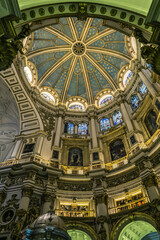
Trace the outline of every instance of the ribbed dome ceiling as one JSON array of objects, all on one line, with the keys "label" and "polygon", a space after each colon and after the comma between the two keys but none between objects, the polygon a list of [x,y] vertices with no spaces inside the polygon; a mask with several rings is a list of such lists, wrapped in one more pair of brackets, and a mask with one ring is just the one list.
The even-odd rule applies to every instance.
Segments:
[{"label": "ribbed dome ceiling", "polygon": [[115,91],[118,87],[117,79],[118,73],[122,66],[128,64],[131,58],[125,46],[125,35],[103,25],[103,19],[89,18],[85,21],[81,21],[76,18],[60,18],[58,24],[38,30],[34,32],[34,37],[31,48],[27,54],[29,60],[36,66],[38,74],[38,80],[37,85],[39,88],[45,86],[53,88],[58,94],[62,102],[65,102],[70,96],[79,96],[85,98],[88,102],[90,104],[94,102],[94,98],[99,91],[108,88]]}]

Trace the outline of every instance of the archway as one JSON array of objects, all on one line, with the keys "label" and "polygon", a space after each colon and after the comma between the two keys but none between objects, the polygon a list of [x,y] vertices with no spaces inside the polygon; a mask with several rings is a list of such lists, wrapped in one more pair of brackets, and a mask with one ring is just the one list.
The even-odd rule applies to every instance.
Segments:
[{"label": "archway", "polygon": [[131,240],[129,239],[136,240],[141,240],[143,238],[145,239],[146,236],[152,233],[157,234],[156,236],[158,236],[157,230],[149,223],[145,221],[139,220],[138,221],[134,221],[126,225],[122,230],[119,235],[118,240]]},{"label": "archway", "polygon": [[11,152],[14,144],[15,136],[19,134],[20,130],[20,118],[18,109],[17,104],[14,97],[6,83],[5,83],[1,77],[0,78],[0,103],[1,101],[0,108],[0,162],[2,162],[9,158],[10,158]]},{"label": "archway", "polygon": [[122,218],[115,224],[113,229],[111,233],[111,240],[142,240],[152,239],[152,236],[158,237],[154,239],[157,240],[159,240],[159,234],[157,230],[157,226],[155,220],[150,216],[144,213],[134,213],[134,214],[127,216],[126,216]]}]

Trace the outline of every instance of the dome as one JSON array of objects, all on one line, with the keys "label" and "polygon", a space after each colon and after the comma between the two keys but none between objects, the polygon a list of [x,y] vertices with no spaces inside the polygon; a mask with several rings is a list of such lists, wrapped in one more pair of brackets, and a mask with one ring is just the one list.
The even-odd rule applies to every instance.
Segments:
[{"label": "dome", "polygon": [[40,216],[35,220],[31,226],[31,229],[41,228],[50,227],[54,227],[56,229],[63,230],[61,231],[66,231],[66,228],[64,223],[62,219],[58,216],[52,212],[48,212],[45,214]]},{"label": "dome", "polygon": [[48,239],[49,236],[49,239],[57,239],[70,240],[70,238],[67,232],[67,230],[65,224],[62,219],[58,216],[52,211],[50,211],[40,216],[31,224],[31,226],[22,231],[22,234],[29,239]]},{"label": "dome", "polygon": [[35,85],[38,89],[48,87],[55,90],[59,97],[59,101],[65,104],[68,98],[75,97],[79,97],[84,99],[89,104],[94,104],[96,95],[106,88],[110,94],[111,91],[115,92],[119,87],[119,72],[123,66],[128,66],[130,61],[132,58],[131,54],[126,46],[127,46],[126,36],[122,33],[119,32],[104,25],[103,19],[93,18],[88,18],[83,21],[75,17],[59,18],[58,23],[35,31],[32,37],[32,42],[26,54],[28,61],[35,66],[35,70],[37,73],[37,81]]}]

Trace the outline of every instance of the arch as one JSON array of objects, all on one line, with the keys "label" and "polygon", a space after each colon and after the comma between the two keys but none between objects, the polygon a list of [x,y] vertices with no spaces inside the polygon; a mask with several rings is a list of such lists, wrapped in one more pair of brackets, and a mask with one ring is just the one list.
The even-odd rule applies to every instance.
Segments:
[{"label": "arch", "polygon": [[157,131],[158,127],[157,123],[156,122],[157,118],[157,114],[153,109],[151,110],[150,110],[148,114],[146,116],[144,121],[148,131],[151,136]]},{"label": "arch", "polygon": [[[142,221],[150,225],[147,226],[150,226],[151,224],[151,228],[156,230],[154,231],[157,231],[157,226],[155,220],[150,216],[144,213],[143,213],[136,212],[132,214],[124,217],[122,218],[115,224],[111,233],[111,240],[120,240],[119,237],[122,232],[127,225],[129,226],[130,223],[133,223],[137,221]],[[137,238],[137,240],[141,240],[141,238]]]},{"label": "arch", "polygon": [[[39,114],[36,109],[33,103],[22,85],[21,81],[20,80],[21,76],[23,78],[20,71],[19,72],[19,77],[16,73],[17,69],[15,71],[15,67],[13,65],[12,68],[5,70],[7,71],[2,71],[0,74],[0,78],[6,83],[13,95],[15,100],[18,107],[20,119],[20,132],[24,132],[23,133],[32,127],[33,130],[43,130],[43,124]],[[23,69],[22,67],[22,72],[24,73]]]},{"label": "arch", "polygon": [[12,149],[14,145],[15,136],[20,134],[20,117],[16,100],[15,100],[14,96],[10,90],[8,86],[2,78],[0,76],[0,98],[1,102],[0,107],[0,161],[2,162],[10,158]]},{"label": "arch", "polygon": [[126,156],[126,153],[124,144],[122,140],[120,139],[116,139],[116,140],[110,143],[110,152],[112,161],[114,161],[123,157]]},{"label": "arch", "polygon": [[[61,16],[61,17],[72,16],[81,16],[82,18],[91,17],[100,17],[105,19],[109,19],[115,22],[116,21],[126,23],[128,28],[134,25],[134,28],[138,28],[147,33],[151,33],[152,32],[151,28],[144,25],[146,17],[150,7],[152,0],[147,1],[147,3],[142,0],[139,1],[135,0],[128,4],[127,0],[120,1],[112,1],[112,3],[108,0],[104,2],[103,0],[98,1],[94,1],[88,0],[85,4],[80,1],[71,1],[64,0],[60,3],[56,0],[53,1],[49,0],[45,1],[41,0],[42,1],[34,0],[32,3],[26,0],[20,3],[20,8],[22,12],[22,20],[14,22],[15,28],[19,28],[27,23],[34,21],[47,19],[50,18],[55,18]],[[118,30],[121,30],[120,26]],[[34,28],[35,31],[35,25]],[[129,27],[128,25],[129,22]]]},{"label": "arch", "polygon": [[76,221],[72,222],[71,220],[70,222],[67,222],[66,226],[68,231],[69,230],[74,229],[82,231],[89,235],[92,240],[97,240],[99,239],[96,233],[93,229],[93,228],[89,226],[89,225],[82,222]]}]

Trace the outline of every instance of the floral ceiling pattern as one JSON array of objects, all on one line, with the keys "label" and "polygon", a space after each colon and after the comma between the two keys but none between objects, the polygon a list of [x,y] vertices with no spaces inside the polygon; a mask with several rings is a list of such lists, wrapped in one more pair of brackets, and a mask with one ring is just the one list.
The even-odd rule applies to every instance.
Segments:
[{"label": "floral ceiling pattern", "polygon": [[79,20],[75,17],[73,18],[60,18],[57,24],[35,31],[32,44],[27,54],[26,53],[28,60],[36,66],[38,75],[37,87],[40,88],[45,86],[53,88],[59,95],[61,102],[65,102],[69,97],[78,96],[85,98],[89,104],[92,104],[97,93],[106,88],[115,91],[118,87],[117,79],[119,70],[131,60],[131,58],[125,46],[125,35],[103,25],[103,19],[94,18],[88,18],[84,21]]}]

